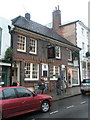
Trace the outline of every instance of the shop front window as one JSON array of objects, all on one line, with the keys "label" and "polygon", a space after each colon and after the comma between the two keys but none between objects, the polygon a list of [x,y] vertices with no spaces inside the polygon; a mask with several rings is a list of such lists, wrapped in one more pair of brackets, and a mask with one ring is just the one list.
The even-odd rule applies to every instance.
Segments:
[{"label": "shop front window", "polygon": [[76,70],[72,70],[72,86],[74,84],[78,84],[78,71]]}]

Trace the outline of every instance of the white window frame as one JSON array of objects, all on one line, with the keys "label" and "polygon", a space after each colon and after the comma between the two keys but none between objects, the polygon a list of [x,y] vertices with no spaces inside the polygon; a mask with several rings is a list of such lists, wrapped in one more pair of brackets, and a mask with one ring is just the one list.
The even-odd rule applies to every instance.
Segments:
[{"label": "white window frame", "polygon": [[[35,63],[30,63],[30,77],[26,78],[23,79],[26,81],[32,81],[30,80],[35,81],[39,80],[39,64]],[[38,66],[37,71],[37,78],[34,78],[32,77],[33,73],[32,75],[33,69],[33,64],[37,64],[37,68]],[[27,71],[27,67],[26,70],[24,71]],[[26,66],[25,65],[25,67],[26,67]]]},{"label": "white window frame", "polygon": [[[59,66],[53,66],[53,78],[50,78],[50,80],[57,80],[56,75],[56,74],[60,75],[60,67]],[[58,73],[56,73],[56,67],[58,68]]]},{"label": "white window frame", "polygon": [[68,60],[71,61],[72,61],[72,51],[70,49],[69,51],[68,58],[69,56]]},{"label": "white window frame", "polygon": [[[24,37],[25,38],[24,49],[24,50],[17,48],[17,51],[24,52],[26,52],[26,37],[22,35],[19,34],[18,37]],[[17,47],[18,45],[18,38],[17,40]]]},{"label": "white window frame", "polygon": [[[30,38],[30,40],[34,40],[35,42],[35,52],[33,52],[29,50],[29,53],[33,54],[37,54],[37,40],[32,38]],[[30,43],[29,46],[30,48]]]},{"label": "white window frame", "polygon": [[61,59],[61,48],[59,46],[55,46],[55,50],[56,52],[56,47],[60,48],[59,49],[59,50],[58,53],[59,51],[59,56],[56,56],[57,59]]}]

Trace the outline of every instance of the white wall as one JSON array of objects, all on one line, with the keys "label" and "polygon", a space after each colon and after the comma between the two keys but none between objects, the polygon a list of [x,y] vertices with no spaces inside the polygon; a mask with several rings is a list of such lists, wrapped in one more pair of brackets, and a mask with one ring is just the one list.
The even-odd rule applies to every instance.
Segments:
[{"label": "white wall", "polygon": [[2,33],[1,44],[1,52],[0,59],[3,59],[5,54],[6,49],[9,47],[10,47],[10,40],[11,40],[8,28],[8,25],[12,26],[11,25],[11,21],[4,18],[1,18],[0,16],[0,28],[2,29]]},{"label": "white wall", "polygon": [[[81,76],[81,81],[83,79],[82,72],[82,61],[86,61],[87,63],[86,54],[87,50],[88,52],[88,39],[87,34],[88,30],[87,29],[84,25],[83,23],[77,22],[76,27],[76,32],[77,36],[76,34],[77,38],[77,46],[81,48],[80,55],[80,62]],[[82,41],[84,44],[84,50],[82,47]],[[83,35],[82,32],[82,27],[83,29]]]}]

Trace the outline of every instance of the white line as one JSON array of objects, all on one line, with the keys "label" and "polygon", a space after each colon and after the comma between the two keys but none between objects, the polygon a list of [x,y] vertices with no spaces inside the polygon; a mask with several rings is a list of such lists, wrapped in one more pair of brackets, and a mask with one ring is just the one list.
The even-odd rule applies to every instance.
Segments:
[{"label": "white line", "polygon": [[50,113],[50,115],[53,114],[57,113],[59,111],[57,110],[55,111]]},{"label": "white line", "polygon": [[68,106],[67,109],[74,107],[74,105],[70,106]]},{"label": "white line", "polygon": [[85,101],[84,101],[79,104],[85,104],[87,102]]}]

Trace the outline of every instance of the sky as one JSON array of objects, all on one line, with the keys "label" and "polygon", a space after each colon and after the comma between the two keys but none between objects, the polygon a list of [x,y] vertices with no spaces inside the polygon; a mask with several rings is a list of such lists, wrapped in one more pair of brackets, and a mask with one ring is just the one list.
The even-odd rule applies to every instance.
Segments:
[{"label": "sky", "polygon": [[45,25],[51,22],[52,22],[52,13],[55,9],[56,6],[57,8],[58,4],[61,11],[61,20],[62,24],[65,23],[66,23],[78,20],[82,21],[87,27],[88,25],[88,3],[90,0],[0,0],[0,17],[2,17],[10,20],[20,15],[24,17],[26,12],[30,13],[31,17],[31,21],[32,20],[43,25]]}]

